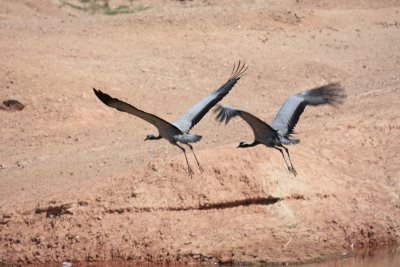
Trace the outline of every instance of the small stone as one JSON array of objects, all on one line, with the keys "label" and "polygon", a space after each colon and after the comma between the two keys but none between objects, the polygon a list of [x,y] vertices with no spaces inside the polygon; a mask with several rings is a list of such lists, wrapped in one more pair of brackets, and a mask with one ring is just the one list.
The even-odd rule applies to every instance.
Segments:
[{"label": "small stone", "polygon": [[78,205],[81,206],[87,206],[90,204],[86,201],[78,201]]},{"label": "small stone", "polygon": [[10,213],[4,213],[3,216],[3,218],[10,219],[12,216],[12,214]]},{"label": "small stone", "polygon": [[8,100],[3,101],[2,105],[0,105],[0,109],[8,110],[11,111],[20,110],[24,109],[25,105],[21,103],[17,100],[10,99]]}]

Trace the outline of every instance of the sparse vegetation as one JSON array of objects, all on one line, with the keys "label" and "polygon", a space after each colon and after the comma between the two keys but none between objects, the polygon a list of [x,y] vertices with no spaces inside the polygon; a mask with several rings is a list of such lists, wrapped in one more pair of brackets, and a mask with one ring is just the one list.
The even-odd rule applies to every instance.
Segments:
[{"label": "sparse vegetation", "polygon": [[111,3],[111,0],[79,0],[79,3],[75,4],[70,2],[71,1],[60,0],[63,6],[66,6],[92,14],[101,14],[110,15],[125,14],[143,11],[150,8],[146,6],[142,6],[134,7],[133,4],[134,0],[125,0],[126,4],[121,4],[114,7]]}]

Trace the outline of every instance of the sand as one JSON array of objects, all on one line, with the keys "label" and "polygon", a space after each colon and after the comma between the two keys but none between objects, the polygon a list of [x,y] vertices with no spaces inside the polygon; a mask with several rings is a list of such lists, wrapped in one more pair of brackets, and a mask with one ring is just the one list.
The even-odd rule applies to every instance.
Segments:
[{"label": "sand", "polygon": [[[288,1],[196,1],[139,0],[133,2],[138,12],[112,16],[101,14],[92,15],[66,6],[55,0],[1,0],[0,5],[0,101],[14,99],[25,105],[21,111],[0,109],[0,265],[129,260],[150,263],[221,262],[281,263],[311,261],[354,252],[360,249],[399,243],[400,239],[400,49],[400,3],[396,1],[353,0],[325,1],[308,0]],[[211,111],[191,131],[204,137],[194,148],[205,172],[200,172],[191,153],[187,157],[196,174],[190,179],[182,152],[164,140],[143,142],[147,134],[158,134],[153,126],[133,116],[108,108],[94,96],[93,87],[172,122],[194,103],[224,83],[237,60],[245,60],[250,69],[221,103],[239,107],[270,123],[286,96],[330,82],[339,82],[346,88],[347,98],[342,106],[307,107],[295,129],[301,144],[288,147],[299,176],[294,177],[286,168],[279,152],[263,146],[245,149],[236,148],[240,141],[253,141],[252,131],[242,120],[235,119],[225,127],[214,120],[215,114]]]}]

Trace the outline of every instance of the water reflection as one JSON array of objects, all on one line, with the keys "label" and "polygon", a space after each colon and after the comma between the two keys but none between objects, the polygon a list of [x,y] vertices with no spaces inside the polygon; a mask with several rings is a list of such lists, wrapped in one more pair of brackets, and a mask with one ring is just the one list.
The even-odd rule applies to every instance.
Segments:
[{"label": "water reflection", "polygon": [[400,247],[396,247],[394,248],[390,248],[361,252],[353,257],[347,257],[339,259],[325,261],[320,263],[300,265],[302,267],[396,267],[400,266]]},{"label": "water reflection", "polygon": [[[351,256],[347,256],[336,259],[328,260],[318,263],[309,264],[293,265],[288,266],[311,267],[400,267],[400,247],[392,247],[383,249],[360,252],[356,255]],[[139,265],[133,264],[129,262],[111,262],[103,263],[97,262],[95,263],[85,263],[87,264],[79,263],[81,264],[71,263],[72,267],[77,266],[84,267],[82,266],[111,267],[116,267],[151,266],[167,266],[165,265],[144,264]],[[192,264],[180,265],[167,265],[176,267],[181,266],[190,266],[194,267],[199,266],[203,267],[208,266],[216,266],[216,264],[204,264],[190,263]],[[45,265],[46,267],[53,266],[58,267],[62,266],[62,264]],[[42,265],[31,265],[37,267],[45,267]]]}]

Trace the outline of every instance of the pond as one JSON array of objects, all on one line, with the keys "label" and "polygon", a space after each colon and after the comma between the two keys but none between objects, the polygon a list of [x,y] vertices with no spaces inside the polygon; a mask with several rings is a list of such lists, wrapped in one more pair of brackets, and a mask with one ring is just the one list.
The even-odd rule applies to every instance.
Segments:
[{"label": "pond", "polygon": [[400,247],[395,247],[391,248],[372,250],[360,252],[358,254],[349,256],[344,256],[339,259],[334,259],[325,261],[318,263],[299,265],[302,267],[400,267]]},{"label": "pond", "polygon": [[[347,254],[335,259],[326,260],[322,262],[317,263],[294,265],[285,265],[288,266],[311,267],[400,267],[400,247],[392,247],[386,248],[373,250],[363,251],[356,254]],[[74,264],[64,263],[64,267],[77,266],[86,266],[109,267],[114,267],[118,266],[125,267],[138,266],[134,264],[129,262],[120,262],[116,263],[110,262],[105,263],[97,262],[96,263],[86,264]],[[192,263],[187,266],[217,266],[217,264],[200,264]],[[143,266],[164,266],[162,265],[157,265],[149,264]],[[45,265],[48,266],[63,266],[63,264],[56,265],[52,264],[53,265]],[[36,267],[42,267],[42,265],[33,265]]]}]

